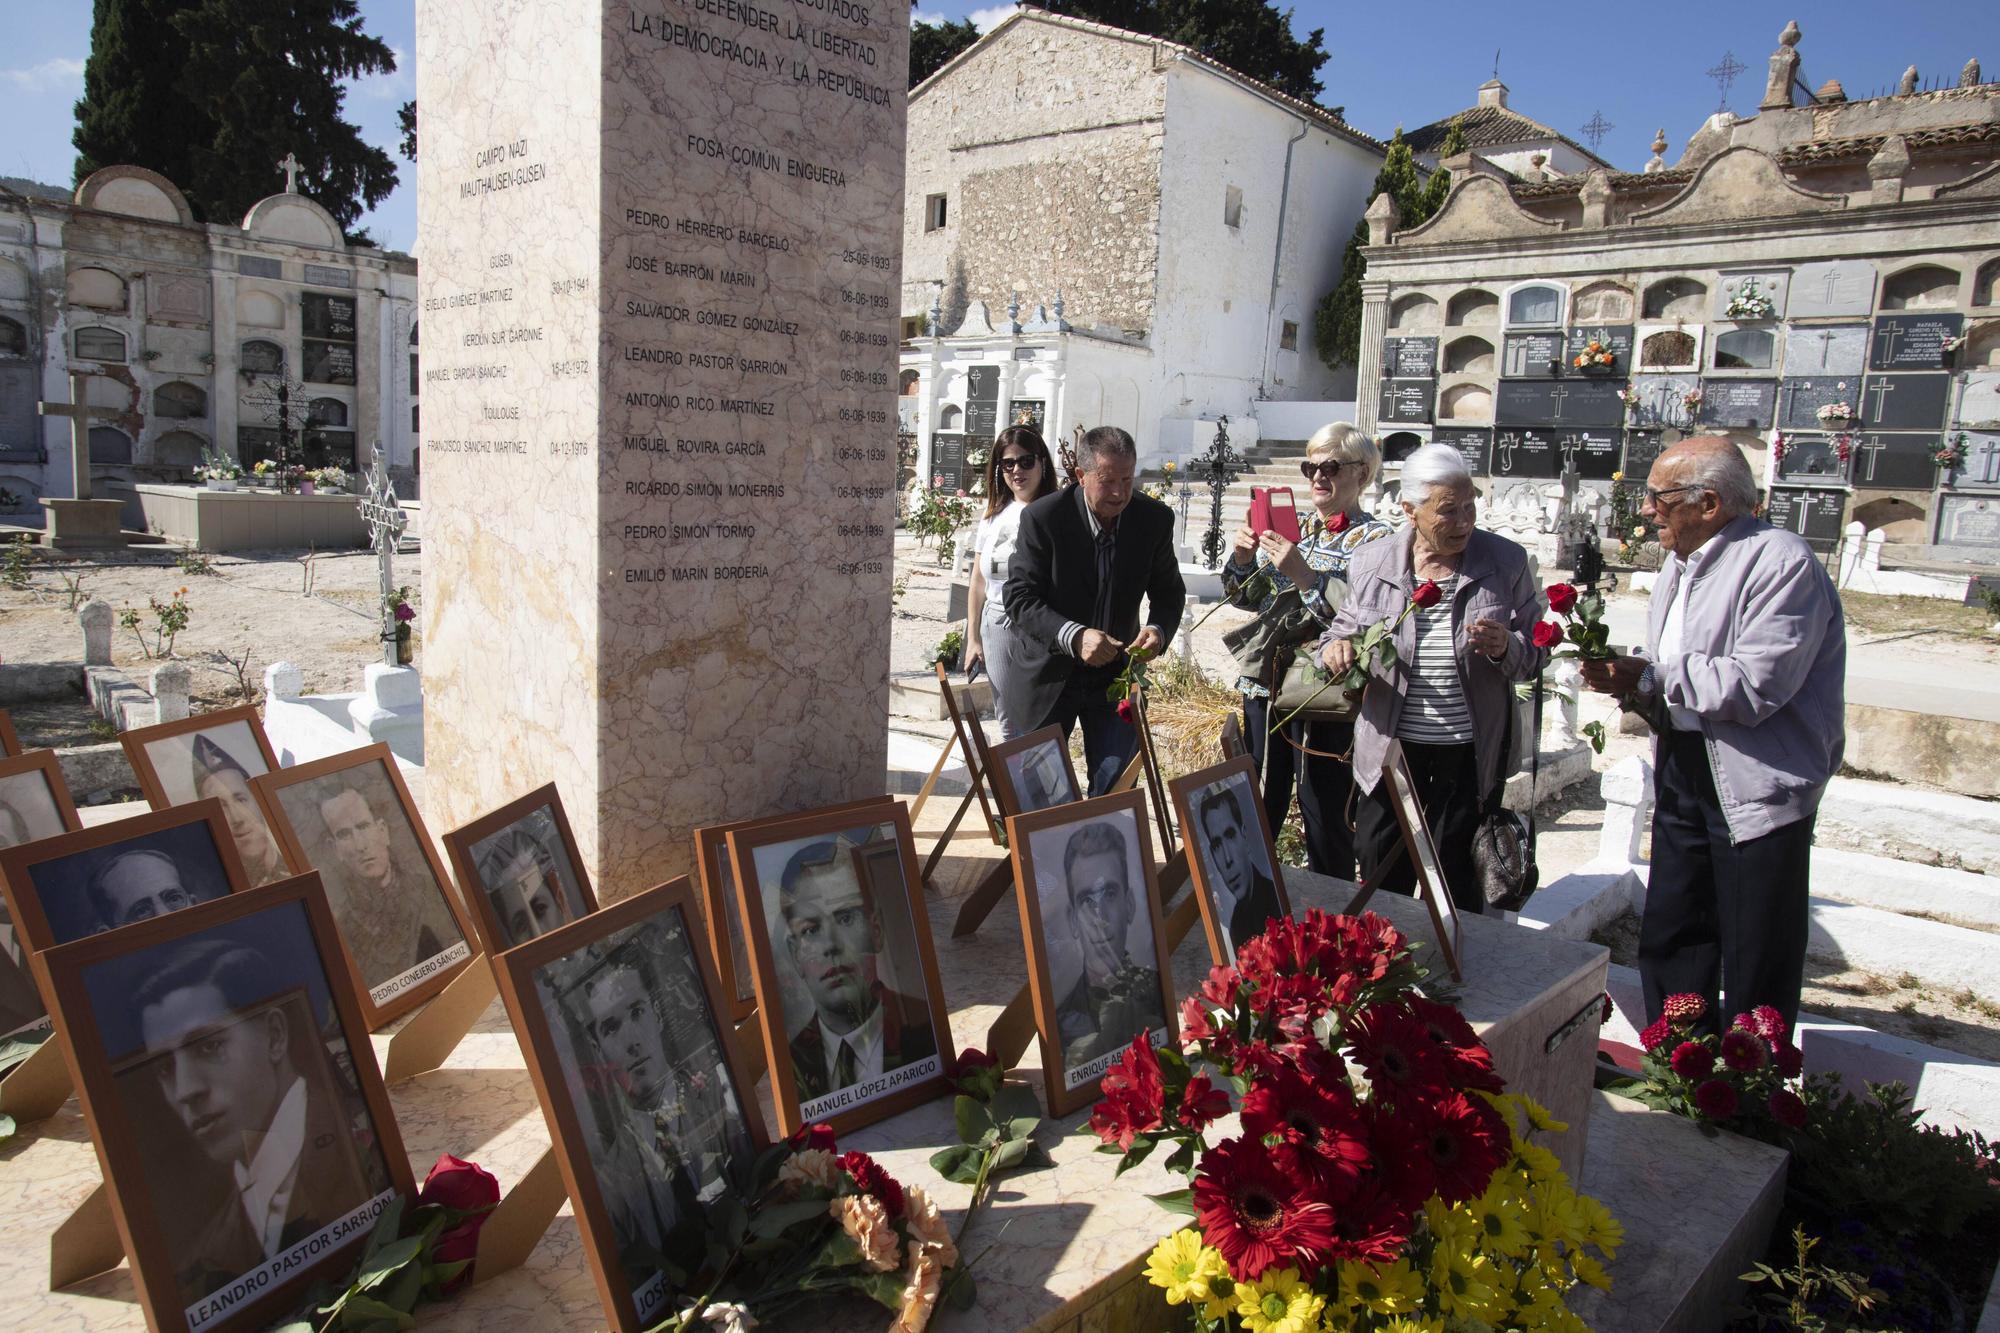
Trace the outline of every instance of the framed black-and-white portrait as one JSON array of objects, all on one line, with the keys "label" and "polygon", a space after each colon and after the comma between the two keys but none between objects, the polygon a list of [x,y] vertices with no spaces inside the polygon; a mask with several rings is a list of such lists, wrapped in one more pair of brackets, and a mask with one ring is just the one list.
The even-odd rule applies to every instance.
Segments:
[{"label": "framed black-and-white portrait", "polygon": [[487,953],[497,954],[590,913],[597,906],[555,784],[547,784],[445,835],[445,842],[474,925]]},{"label": "framed black-and-white portrait", "polygon": [[254,706],[244,705],[123,733],[120,739],[151,808],[158,810],[209,798],[220,800],[249,885],[272,883],[292,873],[251,789],[252,780],[279,767]]},{"label": "framed black-and-white portrait", "polygon": [[653,1327],[685,1305],[682,1280],[699,1269],[706,1256],[706,1214],[718,1200],[746,1196],[762,1142],[746,1110],[748,1086],[726,1028],[717,978],[698,939],[690,883],[683,877],[535,937],[494,959],[500,990],[528,1060],[605,1310],[620,1333]]},{"label": "framed black-and-white portrait", "polygon": [[156,1330],[221,1333],[264,1327],[315,1281],[344,1278],[378,1215],[414,1185],[316,877],[308,874],[51,949],[44,957],[58,1024],[147,1323]]},{"label": "framed black-and-white portrait", "polygon": [[473,932],[453,896],[448,877],[386,744],[376,744],[256,778],[252,786],[292,868],[318,870],[354,970],[356,988],[372,1029],[418,1005],[444,987],[471,960]]},{"label": "framed black-and-white portrait", "polygon": [[1173,1040],[1176,1029],[1169,956],[1146,820],[1145,793],[1131,791],[1008,819],[1008,826],[1049,1110],[1059,1116],[1095,1101],[1104,1070],[1143,1033],[1155,1046]]},{"label": "framed black-and-white portrait", "polygon": [[0,708],[0,757],[14,757],[23,753],[23,748],[8,711]]},{"label": "framed black-and-white portrait", "polygon": [[[0,760],[0,851],[80,829],[80,821],[53,750],[42,749]],[[0,1039],[28,1029],[46,1028],[48,1020],[44,1002],[30,970],[27,947],[0,898]]]},{"label": "framed black-and-white portrait", "polygon": [[1257,782],[1255,761],[1245,756],[1177,778],[1169,786],[1185,844],[1191,849],[1190,869],[1212,958],[1219,965],[1233,965],[1240,946],[1263,933],[1271,921],[1289,915],[1289,901]]},{"label": "framed black-and-white portrait", "polygon": [[1050,725],[990,748],[995,787],[1005,816],[1034,812],[1082,799],[1061,728]]},{"label": "framed black-and-white portrait", "polygon": [[948,1090],[953,1048],[906,807],[898,803],[879,812],[830,810],[731,832],[727,840],[751,952],[758,1008],[781,1133],[824,1120],[838,1132],[877,1120]]}]

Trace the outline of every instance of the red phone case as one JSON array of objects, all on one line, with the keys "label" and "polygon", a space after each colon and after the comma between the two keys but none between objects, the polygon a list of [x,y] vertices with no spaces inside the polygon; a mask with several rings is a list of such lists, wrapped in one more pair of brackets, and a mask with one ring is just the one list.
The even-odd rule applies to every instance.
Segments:
[{"label": "red phone case", "polygon": [[1268,530],[1273,531],[1293,542],[1299,541],[1301,536],[1294,496],[1289,487],[1261,488],[1252,489],[1249,517],[1249,526],[1259,535]]}]

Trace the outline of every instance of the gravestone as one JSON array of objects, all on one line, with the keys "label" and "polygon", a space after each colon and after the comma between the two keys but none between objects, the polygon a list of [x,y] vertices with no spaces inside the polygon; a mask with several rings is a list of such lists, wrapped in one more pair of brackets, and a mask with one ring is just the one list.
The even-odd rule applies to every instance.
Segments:
[{"label": "gravestone", "polygon": [[1858,417],[1860,378],[1821,377],[1787,377],[1779,383],[1777,425],[1785,430],[1817,431],[1834,427],[1820,419],[1817,409],[1843,403]]},{"label": "gravestone", "polygon": [[998,365],[976,365],[969,368],[967,374],[968,383],[963,434],[973,449],[989,447],[999,429],[999,390],[1000,374]]},{"label": "gravestone", "polygon": [[1700,349],[1699,326],[1693,331],[1680,328],[1650,330],[1641,334],[1637,364],[1640,369],[1669,373],[1678,370],[1691,370],[1697,367]]},{"label": "gravestone", "polygon": [[1641,481],[1647,476],[1653,463],[1665,449],[1664,432],[1657,430],[1628,430],[1625,434],[1624,460],[1622,469],[1627,480]]},{"label": "gravestone", "polygon": [[1475,476],[1487,475],[1489,471],[1493,431],[1482,428],[1439,428],[1433,432],[1432,442],[1448,444],[1460,451],[1470,472]]},{"label": "gravestone", "polygon": [[[1597,375],[1624,378],[1631,373],[1634,327],[1630,325],[1612,326],[1596,325],[1572,327],[1568,332],[1563,367],[1564,375]],[[1594,340],[1614,355],[1613,364],[1604,367],[1590,366],[1579,368],[1574,364]]]},{"label": "gravestone", "polygon": [[965,463],[968,435],[956,432],[933,433],[932,441],[930,485],[948,490],[957,490],[966,488]]},{"label": "gravestone", "polygon": [[1943,427],[1950,395],[1952,377],[1948,374],[1871,374],[1864,380],[1861,392],[1861,424],[1872,429],[1937,431]]},{"label": "gravestone", "polygon": [[1932,456],[1941,443],[1936,433],[1888,433],[1870,432],[1854,436],[1850,478],[1853,486],[1887,489],[1929,491],[1937,483],[1939,470]]},{"label": "gravestone", "polygon": [[1784,270],[1759,270],[1721,275],[1715,290],[1711,318],[1719,320],[1752,317],[1729,314],[1729,306],[1739,294],[1748,291],[1753,283],[1756,292],[1769,300],[1772,308],[1771,313],[1757,318],[1781,318],[1786,314],[1790,274]]},{"label": "gravestone", "polygon": [[1567,337],[1560,331],[1509,333],[1503,336],[1502,377],[1543,379],[1553,378],[1560,372]]},{"label": "gravestone", "polygon": [[418,0],[416,69],[425,130],[419,177],[420,296],[426,343],[424,413],[427,815],[451,828],[545,781],[559,785],[589,874],[612,899],[689,869],[692,826],[854,799],[882,791],[886,761],[900,252],[904,179],[908,5],[834,2],[769,9],[707,5],[664,10],[599,0]]},{"label": "gravestone", "polygon": [[1385,378],[1408,379],[1433,379],[1436,375],[1438,338],[1417,336],[1384,338],[1381,372]]},{"label": "gravestone", "polygon": [[1767,428],[1773,423],[1777,392],[1776,380],[1718,379],[1706,378],[1702,383],[1703,400],[1700,405],[1697,419],[1700,425],[1721,428]]},{"label": "gravestone", "polygon": [[1431,380],[1386,380],[1381,383],[1378,399],[1378,420],[1408,423],[1429,423],[1432,419],[1436,383]]},{"label": "gravestone", "polygon": [[1579,480],[1596,481],[1610,481],[1613,473],[1620,470],[1622,461],[1623,431],[1614,430],[1573,430],[1557,432],[1555,443],[1558,473],[1573,463]]},{"label": "gravestone", "polygon": [[2000,549],[2000,497],[1985,497],[1956,494],[1945,494],[1939,498],[1939,515],[1935,540],[1938,545]]},{"label": "gravestone", "polygon": [[1956,313],[1883,314],[1874,319],[1868,366],[1869,370],[1919,371],[1948,369],[1954,354],[1945,350],[1945,342],[1960,335],[1964,318]]},{"label": "gravestone", "polygon": [[1498,477],[1554,478],[1559,470],[1555,433],[1547,430],[1499,430],[1495,436],[1492,475]]},{"label": "gravestone", "polygon": [[1843,533],[1843,519],[1848,492],[1843,489],[1774,486],[1770,488],[1766,516],[1772,525],[1801,536],[1817,549],[1827,550],[1837,543]]},{"label": "gravestone", "polygon": [[1834,440],[1821,436],[1796,436],[1786,438],[1783,454],[1777,464],[1777,477],[1783,480],[1826,484],[1846,480],[1847,464],[1840,459]]},{"label": "gravestone", "polygon": [[1537,381],[1502,381],[1498,386],[1495,404],[1495,425],[1570,427],[1615,427],[1623,425],[1625,409],[1621,395],[1623,383],[1572,379],[1549,382]]},{"label": "gravestone", "polygon": [[1779,355],[1779,326],[1749,326],[1718,331],[1711,341],[1711,370],[1723,372],[1769,372],[1777,366]]},{"label": "gravestone", "polygon": [[1870,331],[1867,325],[1806,326],[1786,325],[1784,345],[1784,367],[1788,376],[1824,376],[1859,377],[1864,370]]},{"label": "gravestone", "polygon": [[1981,427],[2000,426],[2000,370],[1980,370],[1967,373],[1964,377],[1953,419],[1956,425],[1964,427]]},{"label": "gravestone", "polygon": [[2000,433],[1972,431],[1964,433],[1968,459],[1963,467],[1955,471],[1951,484],[1958,489],[2000,489]]},{"label": "gravestone", "polygon": [[1863,260],[1844,259],[1839,261],[1803,265],[1793,273],[1789,286],[1788,313],[1792,319],[1867,315],[1872,308],[1876,276],[1875,266]]},{"label": "gravestone", "polygon": [[1684,395],[1701,387],[1700,376],[1692,374],[1640,375],[1631,382],[1638,401],[1630,410],[1629,423],[1644,428],[1662,428],[1687,429],[1692,425],[1694,413],[1686,404]]}]

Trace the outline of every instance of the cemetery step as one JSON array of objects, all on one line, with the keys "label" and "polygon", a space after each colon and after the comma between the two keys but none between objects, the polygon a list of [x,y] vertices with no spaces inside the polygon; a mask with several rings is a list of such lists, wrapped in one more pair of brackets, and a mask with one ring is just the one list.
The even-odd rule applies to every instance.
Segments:
[{"label": "cemetery step", "polygon": [[1817,844],[1923,864],[1958,868],[2000,876],[2000,804],[1952,794],[1854,778],[1835,777],[1823,798],[1816,826]]},{"label": "cemetery step", "polygon": [[[935,738],[892,728],[888,738],[887,792],[892,795],[913,797],[920,791],[947,738]],[[954,746],[954,752],[946,764],[934,789],[934,796],[958,797],[970,790],[968,771]]]},{"label": "cemetery step", "polygon": [[[1813,894],[1845,904],[1875,908],[1990,932],[2000,933],[2000,878],[1825,846],[1815,846],[1811,856]],[[2000,934],[1991,943],[2000,947]]]}]

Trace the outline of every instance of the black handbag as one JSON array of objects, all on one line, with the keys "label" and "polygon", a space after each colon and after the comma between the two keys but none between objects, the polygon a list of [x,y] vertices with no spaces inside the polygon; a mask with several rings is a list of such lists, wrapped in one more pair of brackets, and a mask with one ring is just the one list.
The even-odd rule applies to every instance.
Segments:
[{"label": "black handbag", "polygon": [[[1529,805],[1525,816],[1504,807],[1505,779],[1493,795],[1473,837],[1472,860],[1488,910],[1518,912],[1538,888],[1539,868],[1536,862],[1536,831],[1535,814],[1543,702],[1542,675],[1538,669],[1533,683]],[[1508,745],[1513,746],[1515,712],[1510,703]]]}]

